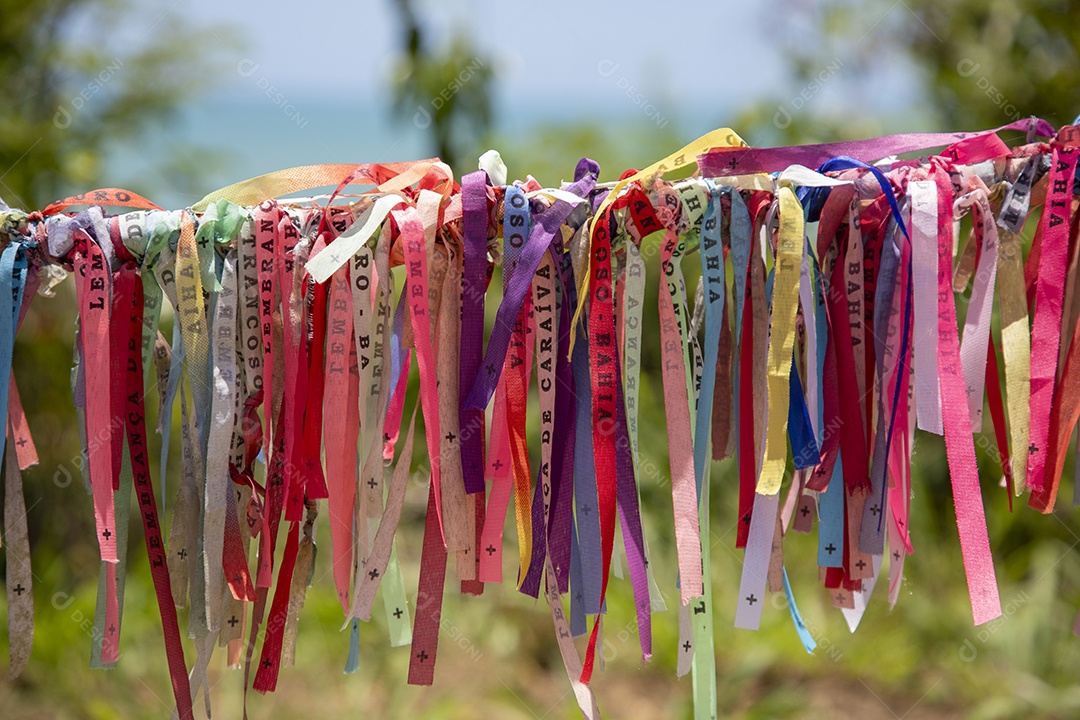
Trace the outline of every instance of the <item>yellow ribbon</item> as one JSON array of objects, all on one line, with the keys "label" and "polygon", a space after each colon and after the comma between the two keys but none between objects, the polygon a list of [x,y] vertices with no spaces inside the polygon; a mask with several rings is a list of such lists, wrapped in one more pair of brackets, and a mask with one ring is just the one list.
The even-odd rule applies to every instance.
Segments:
[{"label": "yellow ribbon", "polygon": [[789,386],[791,362],[795,337],[804,229],[803,210],[793,190],[785,184],[780,189],[778,195],[780,222],[772,301],[772,312],[767,371],[768,414],[764,456],[756,490],[760,494],[773,495],[779,491],[787,461],[787,443],[786,439],[789,404]]},{"label": "yellow ribbon", "polygon": [[175,264],[178,300],[177,317],[181,325],[182,336],[187,352],[188,370],[195,398],[208,398],[208,388],[209,334],[207,326],[199,260],[192,216],[186,211],[182,213],[181,230],[177,246]]},{"label": "yellow ribbon", "polygon": [[210,205],[224,198],[240,206],[251,206],[256,205],[268,199],[323,186],[337,186],[352,172],[357,169],[358,164],[325,164],[294,167],[273,172],[258,176],[226,186],[210,193],[192,206],[193,211],[200,212]]},{"label": "yellow ribbon", "polygon": [[1011,446],[1011,461],[1015,491],[1018,496],[1025,489],[1029,438],[1030,354],[1030,336],[1020,236],[999,227],[999,247],[997,271],[997,284],[1006,391],[1006,403],[1008,415]]},{"label": "yellow ribbon", "polygon": [[[265,174],[232,184],[210,193],[191,207],[196,212],[200,212],[210,205],[224,199],[241,206],[254,206],[268,199],[325,186],[337,187],[354,172],[365,165],[358,164],[323,164],[289,168]],[[447,178],[447,182],[442,183],[439,188],[443,195],[448,195],[452,186],[452,175],[448,167],[436,158],[414,162],[410,168],[404,168],[399,180],[394,177],[382,184],[388,187],[381,192],[388,192],[413,184],[433,168],[439,169]],[[387,167],[403,166],[407,163],[390,163]]]}]

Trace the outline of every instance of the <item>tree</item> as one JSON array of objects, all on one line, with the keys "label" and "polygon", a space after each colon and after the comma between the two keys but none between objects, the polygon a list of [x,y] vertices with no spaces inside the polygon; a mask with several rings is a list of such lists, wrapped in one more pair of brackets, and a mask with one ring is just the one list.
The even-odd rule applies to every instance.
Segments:
[{"label": "tree", "polygon": [[[763,127],[769,139],[784,142],[819,142],[896,130],[972,130],[996,127],[1036,114],[1058,127],[1071,122],[1078,112],[1076,89],[1080,84],[1080,5],[1063,0],[960,0],[951,3],[928,0],[874,0],[865,4],[851,0],[825,0],[809,3],[788,0],[786,11],[778,13],[777,40],[784,45],[791,72],[790,92],[745,111],[737,127]],[[895,93],[915,96],[913,108],[895,113],[860,111],[860,101],[879,108]],[[842,101],[833,103],[814,96],[823,88]],[[895,127],[898,117],[905,127]]]},{"label": "tree", "polygon": [[[126,0],[0,0],[4,29],[0,43],[0,137],[0,196],[9,206],[33,212],[62,196],[116,182],[104,176],[103,159],[114,145],[140,140],[169,119],[209,74],[213,56],[204,35],[197,34],[182,18],[165,12],[145,18],[148,32],[140,42],[117,34],[132,25],[120,22],[122,13],[135,11]],[[91,575],[96,567],[93,548],[85,542],[91,521],[88,498],[81,490],[78,428],[67,383],[72,357],[72,329],[76,308],[72,281],[57,287],[58,298],[37,300],[20,331],[13,358],[14,370],[42,461],[26,475],[27,508],[31,508],[30,530],[37,558],[48,558],[61,547],[70,562],[62,572]],[[169,153],[190,155],[190,148],[159,148],[160,159],[169,163]],[[146,189],[134,185],[131,190],[146,193]]]},{"label": "tree", "polygon": [[478,157],[480,141],[491,127],[491,85],[493,74],[490,64],[472,45],[466,36],[459,34],[453,36],[444,50],[433,50],[413,7],[413,0],[394,0],[402,27],[402,55],[395,69],[392,82],[394,98],[393,109],[396,114],[409,119],[421,130],[432,129],[436,153],[444,161],[456,169],[459,162],[471,156]]},{"label": "tree", "polygon": [[6,100],[0,107],[0,195],[9,205],[29,210],[39,209],[65,192],[100,186],[104,151],[114,143],[134,141],[169,118],[200,85],[212,60],[205,41],[186,23],[165,9],[160,18],[148,17],[146,37],[136,41],[115,35],[119,17],[135,10],[125,0],[0,0],[4,29],[0,44],[0,93]]}]

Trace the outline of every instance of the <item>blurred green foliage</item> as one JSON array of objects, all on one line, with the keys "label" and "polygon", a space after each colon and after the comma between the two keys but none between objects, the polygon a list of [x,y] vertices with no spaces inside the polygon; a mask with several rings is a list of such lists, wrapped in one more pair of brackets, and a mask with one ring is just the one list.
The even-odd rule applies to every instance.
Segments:
[{"label": "blurred green foliage", "polygon": [[[4,33],[0,33],[0,91],[5,100],[0,106],[0,195],[12,208],[39,209],[66,192],[84,191],[101,185],[104,155],[122,143],[136,142],[149,131],[157,130],[205,84],[217,52],[228,49],[229,32],[215,33],[216,42],[207,42],[205,28],[198,32],[189,24],[170,16],[169,22],[146,26],[140,38],[114,35],[126,15],[138,9],[125,0],[1,0],[0,7]],[[159,148],[164,163],[176,159],[175,168],[186,169],[181,148]]]},{"label": "blurred green foliage", "polygon": [[[1080,4],[1066,0],[869,0],[784,0],[772,27],[790,72],[790,82],[768,98],[742,110],[734,127],[747,128],[760,143],[793,144],[869,137],[882,132],[974,130],[997,127],[1035,114],[1058,127],[1071,122],[1080,112]],[[907,95],[912,86],[921,97],[916,105],[888,113],[866,113],[859,106],[863,97],[879,104],[896,92]],[[845,93],[830,105],[816,94],[832,82],[844,82]]]}]

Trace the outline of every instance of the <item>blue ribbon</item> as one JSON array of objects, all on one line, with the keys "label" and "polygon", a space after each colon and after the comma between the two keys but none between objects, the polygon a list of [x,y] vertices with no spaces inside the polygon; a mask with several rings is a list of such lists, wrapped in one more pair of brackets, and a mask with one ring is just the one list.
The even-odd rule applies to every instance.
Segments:
[{"label": "blue ribbon", "polygon": [[820,461],[819,447],[815,439],[808,409],[803,392],[803,388],[793,354],[789,379],[790,397],[788,412],[788,432],[791,444],[796,469],[804,469],[818,465]]},{"label": "blue ribbon", "polygon": [[0,458],[4,458],[4,452],[6,448],[9,392],[13,353],[18,317],[22,304],[26,275],[26,257],[21,243],[12,240],[4,249],[0,257],[0,379],[0,416],[3,420],[4,426],[0,436]]},{"label": "blue ribbon", "polygon": [[700,505],[704,472],[708,459],[706,455],[710,433],[714,390],[721,324],[725,308],[726,286],[725,276],[726,270],[722,248],[720,191],[710,183],[710,195],[699,238],[700,251],[703,262],[702,274],[705,294],[705,321],[704,356],[700,390],[696,411],[694,446],[694,461],[697,496]]},{"label": "blue ribbon", "polygon": [[387,406],[384,410],[388,411],[403,371],[405,358],[408,352],[403,346],[403,337],[405,317],[405,304],[404,300],[407,287],[407,283],[402,289],[398,299],[393,320],[390,346],[391,364],[389,391],[386,400]]},{"label": "blue ribbon", "polygon": [[601,548],[596,479],[592,442],[591,385],[587,334],[582,334],[575,345],[572,360],[572,367],[577,395],[574,464],[574,492],[578,535],[577,539],[581,558],[582,586],[584,607],[586,614],[595,614],[601,611]]},{"label": "blue ribbon", "polygon": [[816,642],[810,633],[804,622],[798,609],[792,592],[786,568],[785,566],[782,570],[783,576],[783,586],[792,620],[799,638],[808,653],[812,655],[816,647]]},{"label": "blue ribbon", "polygon": [[[846,156],[837,156],[819,165],[817,172],[824,174],[828,172],[859,168],[870,171],[878,181],[888,201],[894,217],[904,236],[909,238],[909,234],[901,216],[900,209],[890,182],[879,168],[857,159]],[[824,200],[831,188],[825,187],[804,187],[797,190],[797,195],[805,207],[816,208],[816,213],[808,217],[809,222],[819,220],[820,210],[824,204]]]}]

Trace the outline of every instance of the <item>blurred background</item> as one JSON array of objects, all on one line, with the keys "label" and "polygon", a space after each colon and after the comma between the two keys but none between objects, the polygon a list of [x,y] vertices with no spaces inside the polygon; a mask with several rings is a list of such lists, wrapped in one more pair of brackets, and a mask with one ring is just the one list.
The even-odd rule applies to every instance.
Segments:
[{"label": "blurred background", "polygon": [[[616,6],[558,1],[506,4],[379,0],[360,4],[118,0],[0,0],[0,198],[29,211],[67,194],[103,186],[131,188],[165,207],[186,207],[216,187],[295,164],[397,161],[440,155],[459,176],[474,169],[481,151],[498,148],[514,176],[556,186],[585,154],[599,161],[605,181],[658,159],[713,128],[731,126],[752,146],[818,142],[895,132],[984,129],[1036,114],[1060,127],[1080,112],[1080,4],[1048,0],[868,0],[780,0],[769,4],[695,3],[693,8],[628,0]],[[1065,488],[1056,513],[1043,518],[1019,503],[1011,514],[992,442],[976,442],[1005,616],[989,626],[972,627],[941,439],[919,434],[915,450],[914,554],[897,609],[890,611],[880,588],[853,636],[817,581],[815,538],[791,534],[784,543],[795,596],[820,648],[813,657],[803,652],[782,602],[773,597],[758,633],[731,628],[742,554],[733,549],[737,481],[730,460],[713,469],[713,564],[720,716],[741,718],[991,718],[1080,716],[1080,641],[1069,633],[1080,598],[1080,529]],[[25,474],[35,577],[36,631],[32,663],[17,681],[0,683],[4,718],[167,718],[170,693],[156,607],[139,529],[134,527],[119,666],[108,674],[87,668],[98,566],[90,500],[76,480],[79,446],[68,381],[74,328],[74,288],[69,280],[53,299],[37,298],[16,344],[14,369],[43,462]],[[380,616],[362,628],[360,671],[342,675],[347,645],[331,580],[325,577],[312,588],[301,616],[296,667],[283,672],[275,696],[252,696],[253,718],[292,718],[302,713],[427,718],[576,718],[546,609],[506,584],[471,599],[448,593],[438,671],[432,689],[406,686],[407,649],[389,649]],[[602,713],[613,718],[691,717],[690,678],[675,679],[676,612],[654,615],[655,658],[640,664],[629,583],[614,580],[603,648],[607,669],[594,680]],[[642,481],[646,532],[669,607],[677,603],[670,497],[663,482]],[[658,345],[645,344],[641,434],[645,462],[666,466]],[[408,498],[400,548],[407,587],[416,587],[425,480],[417,475]],[[243,674],[227,669],[220,653],[209,670],[216,717],[239,717]],[[647,313],[646,338],[658,335],[656,317]],[[0,630],[0,663],[7,663],[6,630]],[[646,305],[655,307],[655,273]],[[171,503],[176,475],[165,480]]]}]

